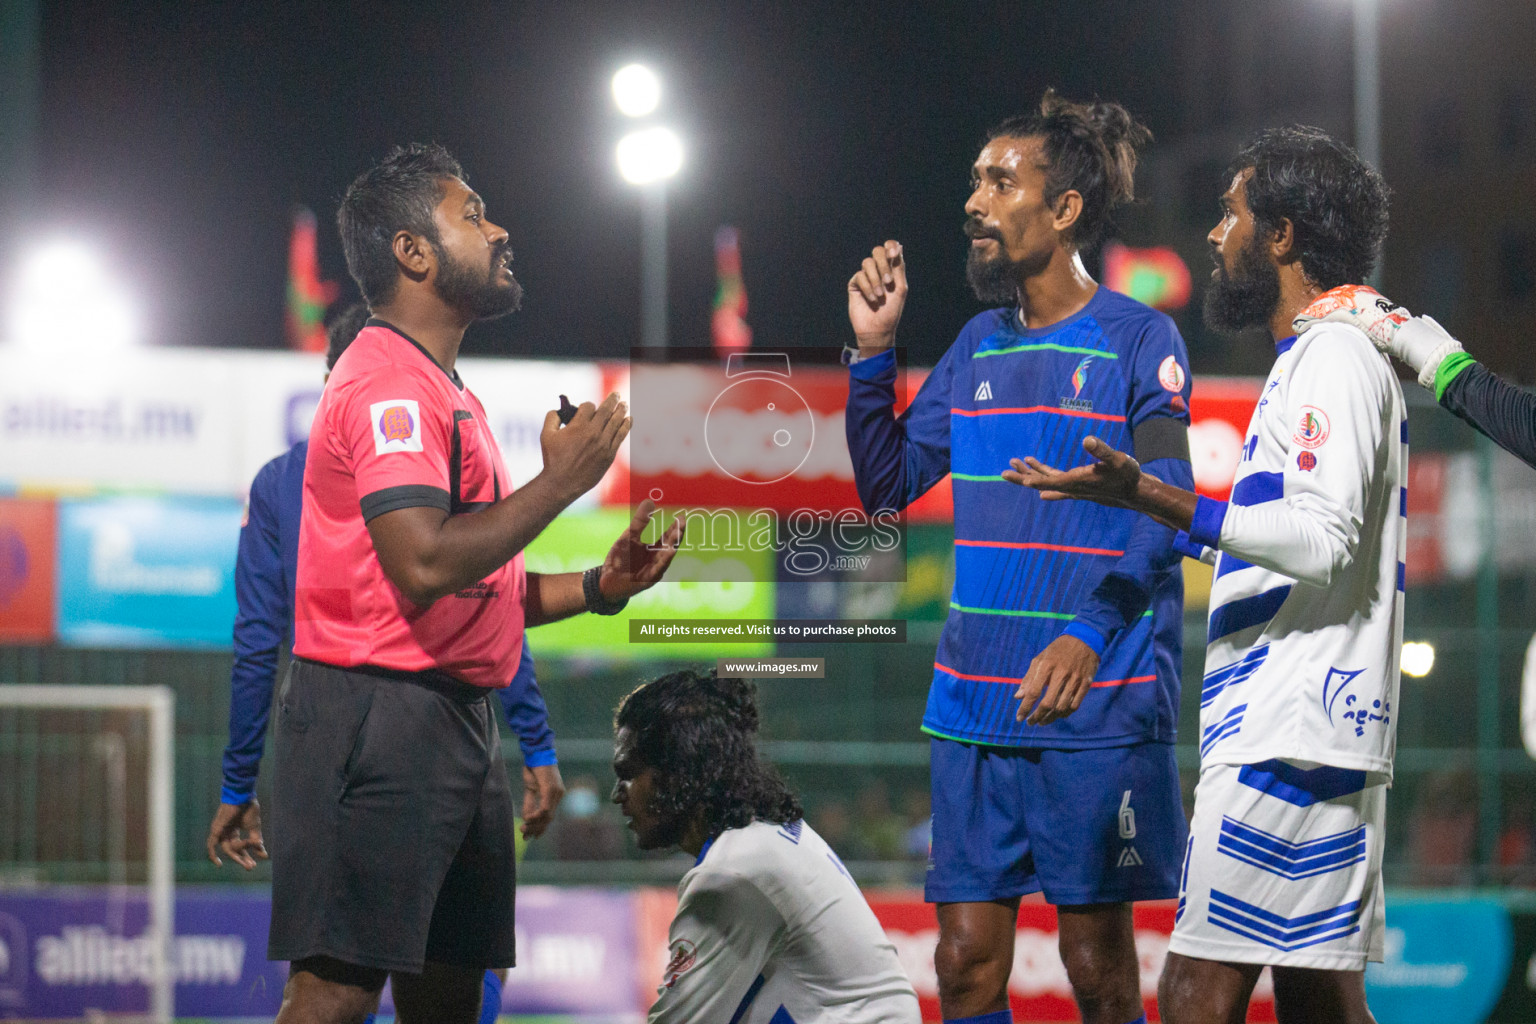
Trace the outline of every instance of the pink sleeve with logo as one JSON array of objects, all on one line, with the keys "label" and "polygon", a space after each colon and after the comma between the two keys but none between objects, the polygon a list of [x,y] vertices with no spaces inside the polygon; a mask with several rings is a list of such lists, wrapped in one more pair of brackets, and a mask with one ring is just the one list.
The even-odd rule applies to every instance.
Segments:
[{"label": "pink sleeve with logo", "polygon": [[413,371],[396,367],[350,382],[336,421],[341,447],[349,453],[359,502],[365,520],[402,508],[427,506],[450,511],[449,486],[453,409],[444,404],[441,388]]}]

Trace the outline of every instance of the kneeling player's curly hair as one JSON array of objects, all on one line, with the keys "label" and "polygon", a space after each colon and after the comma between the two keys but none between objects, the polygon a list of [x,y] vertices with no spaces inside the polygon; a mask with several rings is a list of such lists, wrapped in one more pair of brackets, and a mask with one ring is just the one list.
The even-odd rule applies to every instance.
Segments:
[{"label": "kneeling player's curly hair", "polygon": [[685,818],[701,811],[708,836],[713,836],[726,829],[743,827],[757,819],[781,824],[803,817],[803,808],[774,768],[759,760],[754,742],[759,724],[755,685],[739,679],[719,678],[712,669],[707,673],[685,670],[660,677],[633,690],[620,701],[615,714],[615,729],[630,728],[640,761],[656,771],[653,811],[665,817]]}]

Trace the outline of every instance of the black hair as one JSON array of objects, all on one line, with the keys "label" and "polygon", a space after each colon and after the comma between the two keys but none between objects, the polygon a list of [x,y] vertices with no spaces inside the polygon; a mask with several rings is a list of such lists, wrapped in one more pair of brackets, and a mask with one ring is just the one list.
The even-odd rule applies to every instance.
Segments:
[{"label": "black hair", "polygon": [[740,679],[718,677],[714,670],[704,672],[683,669],[639,686],[620,701],[614,716],[615,729],[630,728],[639,760],[656,772],[653,811],[663,817],[684,820],[701,813],[707,834],[712,837],[727,829],[743,827],[755,819],[783,823],[803,817],[803,807],[773,767],[759,760],[754,741],[759,724],[755,685]]},{"label": "black hair", "polygon": [[1246,185],[1246,203],[1254,218],[1257,234],[1274,232],[1285,219],[1292,223],[1295,248],[1304,274],[1324,291],[1345,283],[1364,283],[1378,262],[1388,231],[1390,190],[1379,173],[1353,151],[1318,128],[1294,125],[1262,132],[1238,154],[1229,167],[1228,180],[1250,167],[1253,172]]},{"label": "black hair", "polygon": [[1073,102],[1047,89],[1037,112],[1006,119],[989,133],[988,141],[999,138],[1039,138],[1043,143],[1046,179],[1044,201],[1053,208],[1061,195],[1070,190],[1078,191],[1084,200],[1081,212],[1066,236],[1077,249],[1093,245],[1105,231],[1111,210],[1134,199],[1134,174],[1139,150],[1153,139],[1150,130],[1134,120],[1126,108],[1115,102]]},{"label": "black hair", "polygon": [[368,304],[364,302],[355,302],[334,316],[327,328],[327,341],[326,362],[327,372],[333,370],[338,359],[363,328],[371,314]]},{"label": "black hair", "polygon": [[460,163],[438,143],[414,143],[393,148],[378,165],[358,176],[348,187],[336,215],[348,268],[369,306],[377,306],[392,298],[399,276],[393,252],[393,237],[402,230],[425,236],[436,248],[441,242],[433,221],[433,211],[444,195],[443,180],[450,177],[465,179]]}]

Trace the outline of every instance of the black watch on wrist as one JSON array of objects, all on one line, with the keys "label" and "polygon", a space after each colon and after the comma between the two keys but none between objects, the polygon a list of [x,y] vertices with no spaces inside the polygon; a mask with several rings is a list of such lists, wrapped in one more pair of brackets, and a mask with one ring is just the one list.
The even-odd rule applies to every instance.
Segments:
[{"label": "black watch on wrist", "polygon": [[586,569],[583,573],[582,586],[586,610],[591,613],[599,615],[615,615],[626,607],[628,598],[613,603],[606,599],[600,589],[601,566]]}]

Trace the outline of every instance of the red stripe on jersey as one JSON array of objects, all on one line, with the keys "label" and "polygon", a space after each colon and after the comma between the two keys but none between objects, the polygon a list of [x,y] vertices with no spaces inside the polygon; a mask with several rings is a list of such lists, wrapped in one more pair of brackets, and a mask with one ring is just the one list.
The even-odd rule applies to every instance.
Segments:
[{"label": "red stripe on jersey", "polygon": [[951,408],[950,413],[954,415],[970,417],[988,415],[1017,414],[1050,414],[1115,422],[1125,422],[1127,417],[1047,406],[1036,406],[1019,408],[971,409]]},{"label": "red stripe on jersey", "polygon": [[966,540],[957,538],[954,543],[958,546],[1000,548],[1018,550],[1036,550],[1117,557],[1123,556],[1124,551],[1118,550],[1028,542],[998,542],[975,540]]}]

